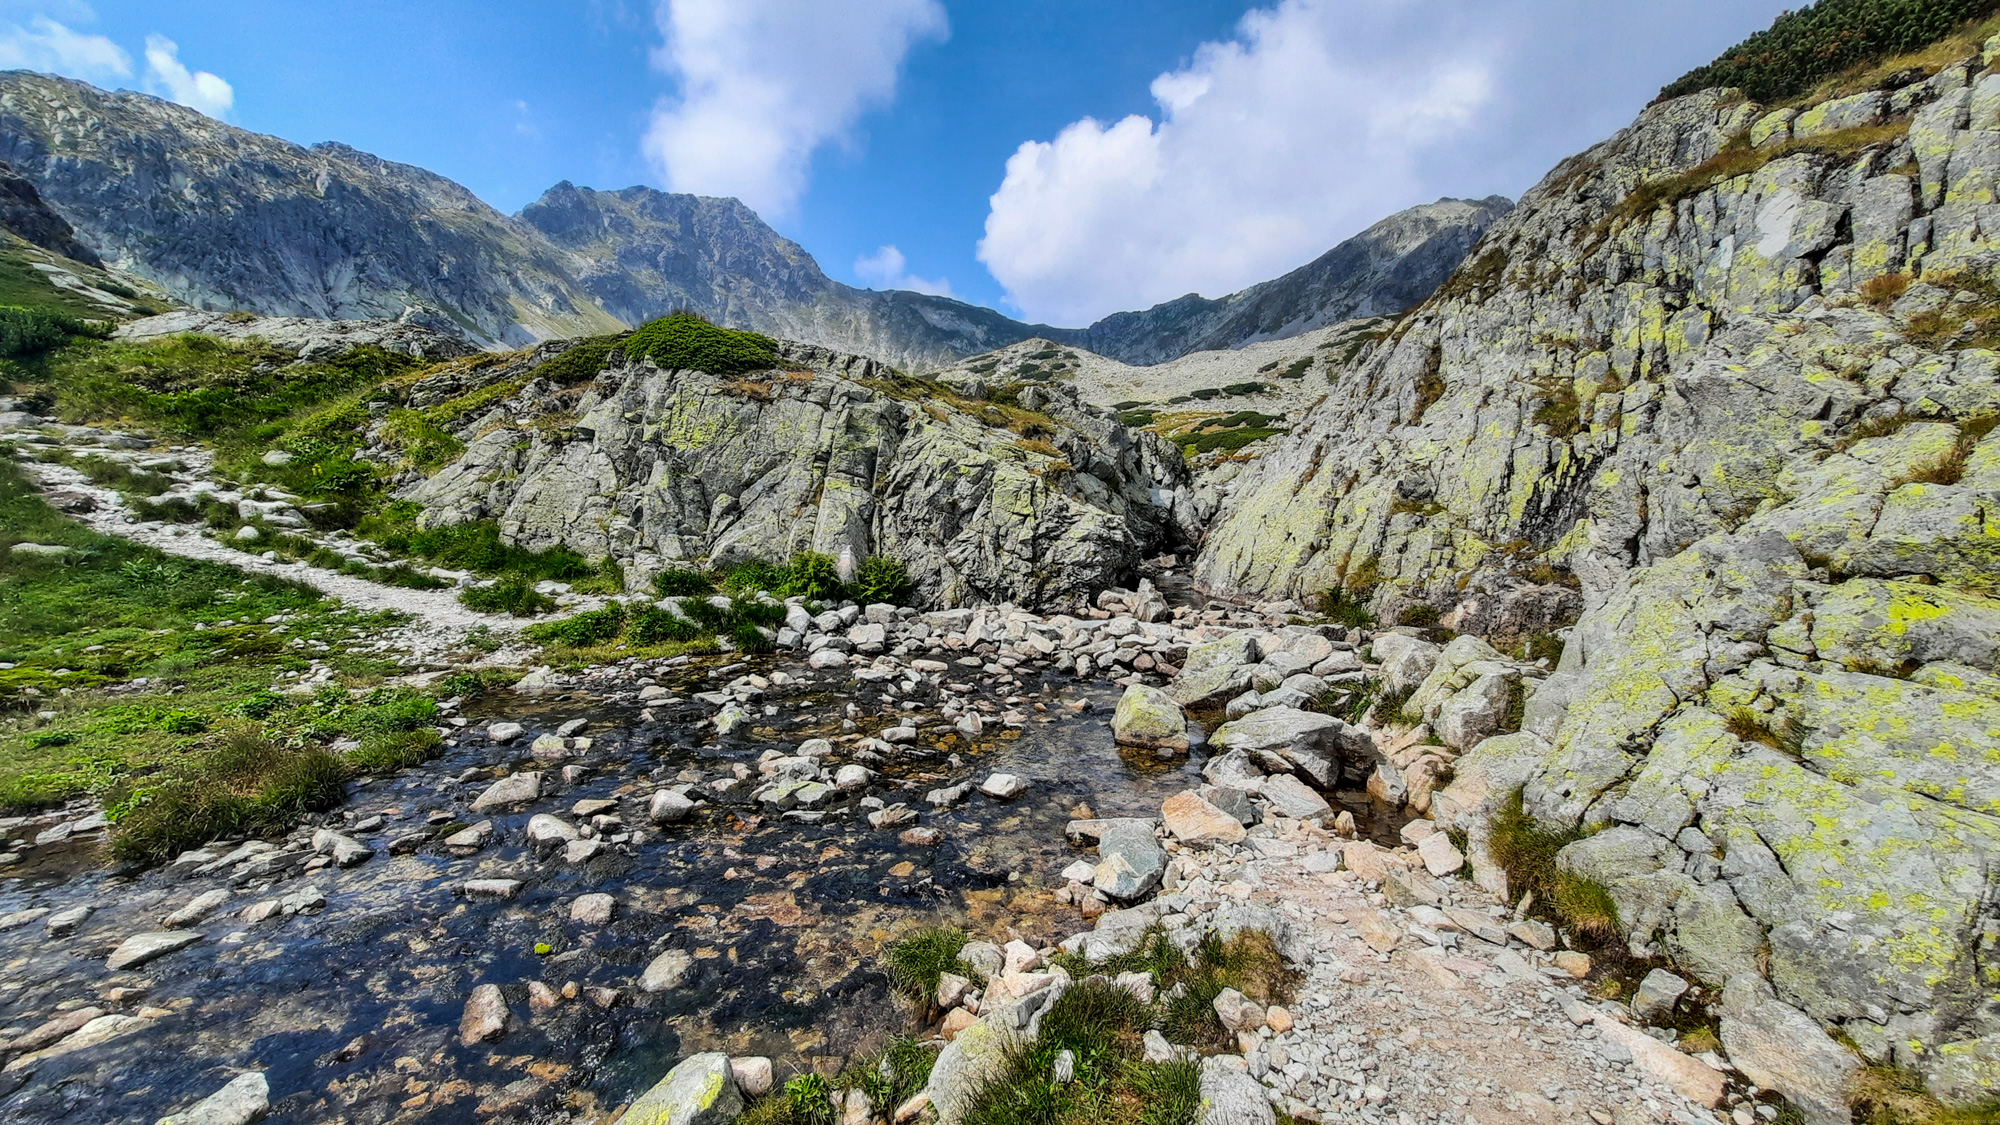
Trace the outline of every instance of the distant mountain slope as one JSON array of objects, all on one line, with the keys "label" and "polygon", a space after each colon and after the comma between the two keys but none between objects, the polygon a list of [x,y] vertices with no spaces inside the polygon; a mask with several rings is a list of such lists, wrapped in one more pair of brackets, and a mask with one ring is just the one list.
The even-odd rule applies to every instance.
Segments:
[{"label": "distant mountain slope", "polygon": [[1352,318],[1403,310],[1424,298],[1449,275],[1507,201],[1443,201],[1391,217],[1285,277],[1212,301],[1192,295],[1143,312],[1117,314],[1084,330],[1025,324],[992,310],[940,296],[853,288],[827,277],[811,256],[736,200],[666,193],[642,186],[604,192],[560,182],[516,216],[503,215],[452,180],[331,142],[307,147],[237,128],[149,95],[101,90],[82,82],[19,71],[0,73],[0,155],[75,227],[77,238],[107,261],[197,308],[342,319],[389,318],[458,331],[484,345],[505,345],[616,330],[686,307],[723,323],[885,360],[908,370],[932,369],[1022,340],[1045,337],[1137,365],[1299,333]]},{"label": "distant mountain slope", "polygon": [[1285,338],[1351,319],[1400,313],[1429,297],[1455,270],[1490,225],[1513,208],[1510,200],[1497,196],[1477,201],[1448,199],[1402,211],[1379,222],[1310,263],[1280,277],[1215,300],[1191,294],[1144,311],[1117,313],[1064,340],[1130,364],[1156,364],[1195,352],[1235,348],[1249,342]]},{"label": "distant mountain slope", "polygon": [[511,343],[617,327],[570,283],[571,262],[550,244],[447,179],[332,143],[307,148],[221,123],[190,109],[139,93],[109,93],[80,82],[25,72],[0,73],[0,158],[29,179],[77,228],[83,240],[113,265],[158,283],[176,298],[201,306],[337,318],[398,317],[452,322],[482,340]]},{"label": "distant mountain slope", "polygon": [[519,219],[586,263],[577,281],[606,311],[634,325],[683,307],[729,324],[879,357],[903,367],[928,368],[1031,337],[1061,334],[1066,330],[1018,322],[992,310],[951,299],[910,292],[862,290],[829,279],[805,249],[778,234],[740,200],[667,193],[640,185],[610,192],[579,187],[564,181],[520,212]]}]

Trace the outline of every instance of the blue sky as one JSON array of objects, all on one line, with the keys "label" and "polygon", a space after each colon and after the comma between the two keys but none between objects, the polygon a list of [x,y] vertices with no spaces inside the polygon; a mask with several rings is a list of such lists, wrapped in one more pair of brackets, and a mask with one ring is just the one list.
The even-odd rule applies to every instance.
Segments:
[{"label": "blue sky", "polygon": [[1622,128],[1662,84],[1770,21],[1785,0],[1324,0],[1107,2],[1103,0],[660,0],[349,2],[262,0],[0,0],[0,65],[34,67],[175,98],[242,126],[304,143],[330,139],[446,174],[510,213],[560,179],[607,189],[635,183],[743,197],[842,281],[935,289],[1031,318],[1071,325],[1194,290],[1215,296],[1299,265],[1388,212],[1443,196],[1519,195],[1559,159]]}]

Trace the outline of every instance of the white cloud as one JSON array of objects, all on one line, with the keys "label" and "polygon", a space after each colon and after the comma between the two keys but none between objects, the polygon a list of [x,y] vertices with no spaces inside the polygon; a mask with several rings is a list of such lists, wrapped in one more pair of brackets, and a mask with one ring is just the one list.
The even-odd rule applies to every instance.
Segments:
[{"label": "white cloud", "polygon": [[1184,67],[1155,78],[1150,91],[1159,108],[1158,120],[1135,114],[1109,124],[1085,117],[1062,130],[1051,142],[1025,142],[1007,162],[1004,182],[992,197],[979,256],[1029,319],[1081,324],[1118,309],[1144,307],[1194,290],[1216,295],[1281,273],[1394,209],[1418,200],[1417,152],[1472,125],[1493,87],[1492,39],[1463,24],[1454,32],[1424,0],[1285,0],[1276,7],[1247,12],[1230,41],[1204,43]]},{"label": "white cloud", "polygon": [[769,219],[790,215],[806,187],[813,152],[829,142],[848,142],[862,113],[892,101],[902,60],[916,44],[947,37],[946,13],[938,0],[849,0],[836,4],[813,0],[660,0],[655,19],[666,41],[654,54],[654,66],[676,80],[678,93],[658,104],[643,143],[644,152],[671,190],[738,197]]},{"label": "white cloud", "polygon": [[867,287],[879,289],[898,289],[939,296],[954,297],[948,278],[930,279],[908,274],[906,256],[893,244],[881,246],[874,254],[858,257],[854,265],[854,273]]},{"label": "white cloud", "polygon": [[1110,122],[1082,117],[1046,141],[1023,142],[1007,162],[1003,181],[991,199],[979,257],[1028,319],[1080,325],[1112,311],[1145,307],[1193,291],[1216,297],[1295,268],[1392,212],[1447,196],[1518,195],[1558,161],[1623,127],[1661,85],[1767,23],[1788,0],[1679,0],[1673,20],[1659,20],[1657,7],[1588,0],[1265,0],[1272,5],[1248,11],[1228,40],[1202,44],[1184,64],[1151,82],[1155,112]]},{"label": "white cloud", "polygon": [[132,73],[131,59],[127,52],[105,36],[79,33],[45,15],[35,15],[24,26],[14,23],[0,24],[0,69],[28,69],[59,74],[90,81],[100,81],[129,77]]},{"label": "white cloud", "polygon": [[148,87],[175,102],[217,119],[223,119],[233,106],[233,89],[230,84],[215,74],[205,71],[192,71],[178,59],[178,45],[160,34],[147,35],[145,46]]}]

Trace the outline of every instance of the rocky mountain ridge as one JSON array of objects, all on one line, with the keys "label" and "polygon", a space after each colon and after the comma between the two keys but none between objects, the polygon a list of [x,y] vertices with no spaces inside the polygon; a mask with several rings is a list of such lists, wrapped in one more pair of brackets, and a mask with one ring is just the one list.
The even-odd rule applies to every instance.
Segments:
[{"label": "rocky mountain ridge", "polygon": [[[1841,1056],[1819,1028],[1834,1027],[1869,1061],[1917,1070],[1944,1100],[1976,1101],[2000,1086],[2000,983],[1987,967],[1999,925],[1989,873],[2000,856],[2000,779],[1982,750],[2000,731],[2000,601],[1994,598],[1993,513],[2000,508],[1994,235],[1983,221],[2000,167],[2000,39],[1977,56],[1801,107],[1763,107],[1717,90],[1659,103],[1621,134],[1562,164],[1491,230],[1437,295],[1335,377],[1330,394],[1284,436],[1196,501],[1207,528],[1196,571],[1209,590],[1269,596],[1341,589],[1382,613],[1521,643],[1578,615],[1556,675],[1528,692],[1521,729],[1478,741],[1435,802],[1436,820],[1466,832],[1482,882],[1507,887],[1492,828],[1514,793],[1537,823],[1574,835],[1558,866],[1607,889],[1633,952],[1665,956],[1781,1015],[1797,1070],[1772,1079],[1816,1121],[1845,1121],[1852,1071],[1805,1062]],[[1444,698],[1436,691],[1411,721],[1439,722]],[[1476,658],[1447,689],[1480,679]]]},{"label": "rocky mountain ridge", "polygon": [[989,309],[927,294],[859,289],[829,279],[805,250],[779,235],[740,202],[634,188],[606,192],[559,183],[516,216],[503,215],[451,180],[334,142],[306,147],[237,128],[160,99],[29,72],[0,72],[0,153],[74,224],[82,239],[114,266],[156,283],[177,299],[200,308],[338,319],[392,318],[460,332],[481,345],[512,346],[633,326],[684,307],[726,324],[878,358],[907,370],[923,370],[1034,336],[1082,343],[1135,363],[1299,331],[1366,311],[1399,311],[1435,288],[1498,209],[1496,203],[1430,205],[1390,218],[1295,273],[1238,295],[1113,317],[1087,330],[1024,324]]}]

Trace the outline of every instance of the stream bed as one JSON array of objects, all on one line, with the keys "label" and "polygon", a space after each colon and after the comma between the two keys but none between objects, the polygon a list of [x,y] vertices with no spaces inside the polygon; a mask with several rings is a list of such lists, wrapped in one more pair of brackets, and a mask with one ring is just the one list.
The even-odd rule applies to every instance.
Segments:
[{"label": "stream bed", "polygon": [[[187,866],[121,872],[85,843],[40,852],[0,884],[0,916],[35,908],[94,907],[74,933],[52,936],[41,919],[0,932],[0,1026],[24,1031],[86,1007],[131,1017],[108,1042],[0,1068],[0,1119],[18,1123],[151,1122],[212,1092],[246,1069],[267,1072],[274,1120],[305,1122],[591,1121],[608,1114],[698,1049],[773,1057],[778,1081],[809,1067],[828,1073],[915,1023],[876,965],[883,944],[926,924],[958,925],[983,937],[1049,943],[1087,926],[1076,907],[1055,902],[1062,868],[1092,852],[1067,844],[1063,829],[1080,803],[1102,816],[1156,816],[1163,798],[1200,783],[1200,755],[1163,762],[1115,747],[1108,724],[1117,689],[1054,675],[961,685],[960,701],[1029,714],[1023,726],[967,738],[938,723],[907,753],[869,763],[879,774],[866,790],[843,795],[818,823],[760,810],[750,798],[760,755],[816,737],[836,738],[835,765],[865,736],[936,699],[934,687],[889,698],[885,688],[767,658],[723,667],[720,658],[669,670],[610,666],[546,695],[487,694],[465,709],[469,722],[437,760],[390,778],[355,783],[346,806],[322,819],[340,831],[380,813],[381,828],[351,833],[377,852],[364,863],[234,886],[228,872],[190,877]],[[569,819],[582,800],[611,800],[634,837],[581,864],[528,845],[526,824],[538,812]],[[199,894],[228,886],[233,897],[205,919],[187,925],[201,940],[136,968],[109,971],[105,956]],[[726,779],[745,765],[752,779],[675,825],[649,825],[645,799],[664,783]],[[789,682],[758,689],[747,730],[718,740],[712,702],[692,697],[781,668]],[[387,843],[446,815],[455,826],[491,818],[492,842],[466,856],[433,843],[392,855]],[[559,784],[560,768],[525,760],[533,736],[580,717],[591,743],[564,764],[584,767],[574,784]],[[1033,786],[1012,802],[979,794],[947,811],[923,803],[926,791],[997,771],[1022,774]],[[542,767],[549,782],[538,801],[505,810],[469,811],[496,771]],[[459,1025],[469,994],[480,984],[498,985],[510,1014],[504,1035],[464,1044]],[[943,841],[925,848],[870,826],[857,801],[908,802]],[[675,987],[649,994],[638,987],[646,965],[665,950],[684,950],[692,967]],[[314,888],[326,899],[318,911],[245,922],[244,907]],[[608,924],[572,921],[570,904],[586,893],[611,894],[616,906]],[[468,880],[519,880],[513,898],[467,897]],[[528,733],[505,747],[483,737],[486,720],[521,722]],[[1371,835],[1394,832],[1385,813],[1348,802]],[[636,688],[655,679],[675,694],[641,707]]]}]

